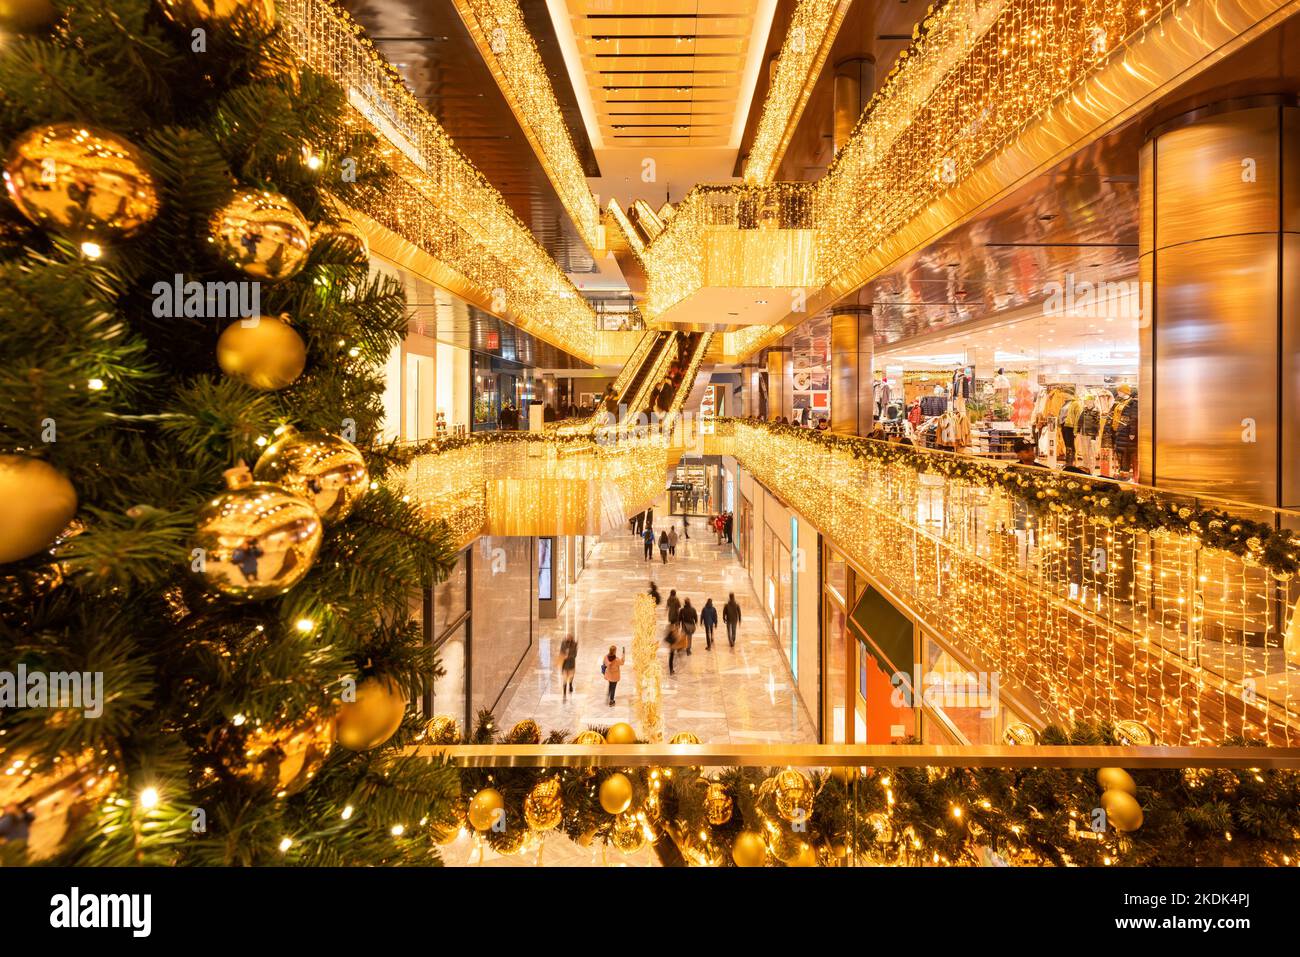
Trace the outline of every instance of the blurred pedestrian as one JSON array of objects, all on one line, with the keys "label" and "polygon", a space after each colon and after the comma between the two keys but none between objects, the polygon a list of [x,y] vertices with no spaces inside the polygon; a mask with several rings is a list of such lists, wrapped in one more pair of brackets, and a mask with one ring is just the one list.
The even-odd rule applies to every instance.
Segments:
[{"label": "blurred pedestrian", "polygon": [[723,618],[727,631],[729,646],[734,647],[736,639],[736,632],[741,619],[741,611],[733,593],[729,593],[729,599],[723,610]]},{"label": "blurred pedestrian", "polygon": [[714,605],[711,598],[707,598],[705,606],[700,610],[700,621],[704,628],[706,637],[706,650],[711,650],[713,642],[713,634],[717,624],[718,618],[717,610]]}]

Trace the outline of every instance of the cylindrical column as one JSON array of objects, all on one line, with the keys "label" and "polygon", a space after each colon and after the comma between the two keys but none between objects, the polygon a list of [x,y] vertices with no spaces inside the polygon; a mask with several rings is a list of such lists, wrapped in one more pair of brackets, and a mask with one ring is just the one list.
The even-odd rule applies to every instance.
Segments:
[{"label": "cylindrical column", "polygon": [[874,88],[875,60],[870,55],[853,56],[835,64],[833,92],[833,147],[836,155],[847,141],[858,121]]},{"label": "cylindrical column", "polygon": [[766,411],[768,419],[786,415],[783,399],[785,391],[785,360],[787,353],[779,348],[771,348],[766,352],[767,374],[767,407]]},{"label": "cylindrical column", "polygon": [[868,435],[874,426],[873,354],[874,350],[874,333],[870,306],[854,304],[832,306],[831,323],[831,430],[838,433]]},{"label": "cylindrical column", "polygon": [[1272,97],[1230,101],[1193,111],[1153,130],[1140,153],[1140,276],[1143,286],[1139,404],[1138,476],[1141,482],[1272,506],[1300,506],[1300,112],[1293,98]]}]

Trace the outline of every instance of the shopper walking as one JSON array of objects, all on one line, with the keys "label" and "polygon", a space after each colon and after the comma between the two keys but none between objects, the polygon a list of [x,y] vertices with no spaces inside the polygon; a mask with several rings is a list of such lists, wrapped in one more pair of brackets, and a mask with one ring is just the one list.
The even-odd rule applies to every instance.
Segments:
[{"label": "shopper walking", "polygon": [[662,603],[662,598],[656,584],[653,580],[650,579],[648,591],[649,596],[652,597],[656,606]]},{"label": "shopper walking", "polygon": [[713,635],[717,624],[718,618],[717,610],[710,597],[700,612],[700,621],[704,628],[706,637],[706,650],[711,650],[713,642]]},{"label": "shopper walking", "polygon": [[735,599],[734,593],[729,593],[729,599],[723,610],[723,619],[726,626],[729,646],[734,647],[736,639],[737,628],[741,620],[740,606]]},{"label": "shopper walking", "polygon": [[687,639],[680,625],[671,625],[665,638],[665,642],[669,645],[669,675],[675,674],[675,660],[678,655],[687,648]]},{"label": "shopper walking", "polygon": [[680,617],[681,601],[677,596],[675,589],[672,589],[666,603],[666,607],[669,629],[678,624]]},{"label": "shopper walking", "polygon": [[573,679],[576,668],[577,648],[577,643],[573,635],[568,635],[560,646],[562,683],[562,698],[573,692]]},{"label": "shopper walking", "polygon": [[686,540],[690,540],[688,517],[683,514],[682,522],[683,536]]},{"label": "shopper walking", "polygon": [[721,514],[714,516],[713,525],[717,541],[720,546],[723,542],[723,535],[724,521],[722,515]]},{"label": "shopper walking", "polygon": [[655,537],[652,528],[648,524],[642,534],[644,546],[644,559],[648,561],[652,560],[655,541]]},{"label": "shopper walking", "polygon": [[668,536],[669,554],[675,558],[675,550],[678,540],[677,532],[675,526],[670,526],[668,530]]},{"label": "shopper walking", "polygon": [[699,619],[698,612],[691,604],[690,599],[686,597],[679,614],[679,621],[686,638],[686,655],[692,655],[691,646],[693,638]]},{"label": "shopper walking", "polygon": [[724,530],[725,540],[727,544],[733,543],[733,535],[734,515],[731,513],[726,513],[724,520]]},{"label": "shopper walking", "polygon": [[623,656],[616,655],[616,647],[611,644],[607,656],[602,660],[601,671],[608,684],[608,705],[613,706],[616,702],[616,688],[621,676],[621,667],[625,661],[625,647],[623,651]]},{"label": "shopper walking", "polygon": [[669,539],[666,531],[661,531],[658,542],[662,563],[667,565],[669,546]]}]

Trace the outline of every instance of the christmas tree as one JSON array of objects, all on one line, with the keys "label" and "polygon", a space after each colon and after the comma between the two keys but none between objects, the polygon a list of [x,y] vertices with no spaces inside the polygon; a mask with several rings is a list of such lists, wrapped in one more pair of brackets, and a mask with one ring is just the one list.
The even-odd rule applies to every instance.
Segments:
[{"label": "christmas tree", "polygon": [[30,840],[0,842],[5,862],[42,858],[69,864],[430,864],[459,792],[454,770],[400,754],[421,726],[406,704],[426,687],[437,667],[411,609],[413,595],[445,575],[455,551],[449,535],[383,482],[398,453],[380,444],[382,364],[405,333],[408,312],[399,282],[371,275],[365,241],[343,212],[359,190],[381,190],[387,172],[338,86],[295,63],[279,32],[270,0],[25,0],[0,9],[0,126],[7,195],[0,209],[0,696],[0,811],[30,823]]}]

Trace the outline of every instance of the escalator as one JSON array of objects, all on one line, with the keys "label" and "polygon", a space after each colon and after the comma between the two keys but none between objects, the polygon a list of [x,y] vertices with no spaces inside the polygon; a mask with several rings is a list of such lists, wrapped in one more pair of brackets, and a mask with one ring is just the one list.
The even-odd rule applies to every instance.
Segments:
[{"label": "escalator", "polygon": [[[627,406],[630,410],[645,383],[657,366],[665,350],[670,344],[674,334],[667,332],[650,333],[654,338],[642,356],[639,365],[620,389],[616,379],[616,392],[611,407],[607,404],[606,409],[616,415],[621,407]],[[638,357],[635,352],[629,362],[636,362]]]},{"label": "escalator", "polygon": [[618,428],[621,423],[634,421],[643,414],[646,422],[656,417],[660,420],[674,416],[681,412],[691,392],[701,360],[713,334],[674,331],[649,333],[630,358],[614,384],[612,393],[606,397],[606,405],[595,413],[588,428],[603,430]]}]

